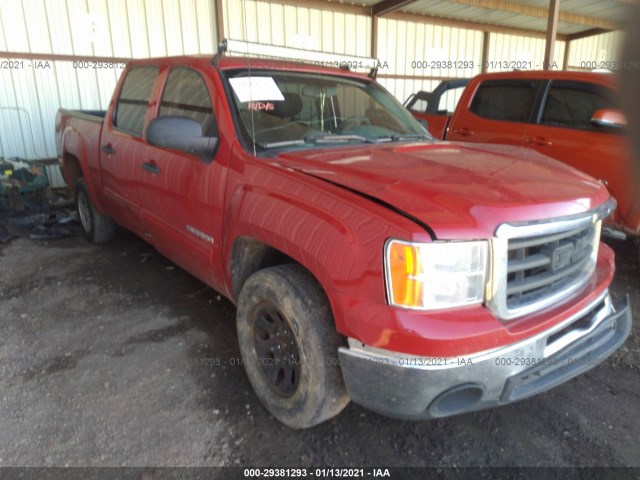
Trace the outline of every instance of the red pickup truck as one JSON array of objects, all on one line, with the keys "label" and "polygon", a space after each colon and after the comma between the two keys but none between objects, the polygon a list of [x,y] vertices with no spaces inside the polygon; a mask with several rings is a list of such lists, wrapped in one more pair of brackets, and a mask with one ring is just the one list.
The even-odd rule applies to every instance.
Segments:
[{"label": "red pickup truck", "polygon": [[138,234],[159,251],[236,304],[238,341],[246,374],[261,402],[274,417],[293,428],[311,427],[339,413],[350,400],[383,414],[410,419],[442,417],[510,403],[549,389],[591,368],[616,350],[630,333],[631,317],[628,301],[614,309],[608,290],[615,270],[612,250],[600,242],[601,222],[616,206],[602,183],[533,151],[504,146],[434,143],[420,124],[369,75],[312,64],[231,57],[221,53],[214,57],[181,57],[132,61],[123,73],[106,112],[59,111],[56,121],[58,155],[67,183],[74,186],[83,232],[88,240],[100,244],[113,238],[116,223]]},{"label": "red pickup truck", "polygon": [[[515,71],[483,74],[470,79],[451,80],[443,83],[432,93],[419,92],[408,98],[404,105],[418,118],[426,121],[432,134],[441,140],[517,145],[531,148],[574,167],[605,183],[619,206],[606,224],[636,237],[640,234],[640,184],[625,133],[625,119],[619,108],[620,103],[614,76],[607,73],[560,71]],[[461,93],[455,111],[449,111],[453,102],[447,100]]]}]

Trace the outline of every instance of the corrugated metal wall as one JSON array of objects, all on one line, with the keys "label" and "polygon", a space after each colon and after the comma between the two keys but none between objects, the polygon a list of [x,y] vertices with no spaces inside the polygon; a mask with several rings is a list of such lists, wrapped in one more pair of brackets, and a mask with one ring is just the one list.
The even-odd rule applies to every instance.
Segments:
[{"label": "corrugated metal wall", "polygon": [[[490,33],[487,63],[487,72],[519,69],[540,70],[544,68],[545,39],[520,36],[497,33]],[[561,41],[556,41],[554,51],[554,61],[552,64],[552,69],[563,69],[563,62],[565,47],[565,42]]]},{"label": "corrugated metal wall", "polygon": [[306,7],[285,5],[264,1],[242,0],[224,0],[223,5],[225,36],[233,39],[336,53],[363,56],[370,56],[371,34],[371,20],[369,16],[329,11]]},{"label": "corrugated metal wall", "polygon": [[616,69],[616,63],[622,44],[623,36],[623,32],[611,32],[577,40],[571,42],[568,59],[568,69]]},{"label": "corrugated metal wall", "polygon": [[471,77],[481,72],[483,34],[479,31],[399,20],[391,20],[380,18],[378,25],[378,56],[381,62],[388,62],[390,68],[379,70],[380,75],[404,75],[418,78],[404,79],[380,78],[380,82],[399,100],[403,101],[412,93],[422,90],[432,91],[441,81],[424,79],[418,77]]},{"label": "corrugated metal wall", "polygon": [[[217,42],[214,0],[0,0],[0,51],[126,58],[185,54],[214,54]],[[122,66],[75,65],[69,61],[18,60],[12,60],[14,68],[0,68],[0,155],[5,157],[50,158],[55,156],[54,121],[59,106],[75,109],[106,109]],[[416,90],[433,90],[440,80],[422,77],[471,77],[481,71],[483,33],[479,31],[400,20],[381,18],[378,24],[378,58],[389,66],[380,70],[380,82],[402,101]],[[228,38],[362,56],[371,55],[371,20],[369,16],[258,0],[223,0],[225,34]],[[491,33],[489,43],[489,70],[511,69],[499,63],[505,61],[530,61],[537,66],[542,64],[545,40]],[[588,60],[614,60],[621,34],[606,34],[571,42],[569,64],[575,67]],[[564,42],[556,42],[555,60],[561,65],[565,46]],[[385,79],[385,75],[410,77]]]},{"label": "corrugated metal wall", "polygon": [[[126,58],[185,54],[214,53],[217,45],[214,8],[212,0],[0,0],[0,51]],[[46,61],[12,59],[14,68],[0,68],[0,156],[33,159],[55,157],[54,121],[57,109],[61,106],[73,109],[106,109],[122,66],[88,64],[78,65],[68,61]],[[55,182],[61,179],[50,169],[49,174]]]}]

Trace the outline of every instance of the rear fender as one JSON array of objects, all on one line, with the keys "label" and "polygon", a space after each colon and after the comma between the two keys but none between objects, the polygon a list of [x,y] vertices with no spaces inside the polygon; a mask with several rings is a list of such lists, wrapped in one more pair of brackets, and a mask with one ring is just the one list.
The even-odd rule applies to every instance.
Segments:
[{"label": "rear fender", "polygon": [[[105,212],[106,209],[101,195],[99,193],[100,191],[99,172],[92,172],[89,163],[89,152],[85,141],[82,137],[81,132],[73,126],[66,126],[62,134],[62,172],[70,188],[74,189],[75,180],[80,177],[84,177],[93,205],[101,212]],[[80,171],[67,160],[72,157],[77,161]],[[98,175],[93,174],[98,173]]]}]

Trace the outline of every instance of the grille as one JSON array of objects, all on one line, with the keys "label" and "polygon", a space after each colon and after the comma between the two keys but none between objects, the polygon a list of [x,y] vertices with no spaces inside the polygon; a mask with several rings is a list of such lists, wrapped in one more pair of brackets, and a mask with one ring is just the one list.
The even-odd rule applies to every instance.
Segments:
[{"label": "grille", "polygon": [[499,224],[491,243],[491,273],[487,288],[486,307],[500,320],[509,320],[536,312],[568,300],[575,293],[588,282],[594,271],[597,260],[602,220],[612,213],[617,203],[611,197],[607,202],[585,213],[546,220]]},{"label": "grille", "polygon": [[591,224],[584,227],[564,232],[524,238],[516,238],[508,240],[506,306],[509,311],[519,309],[558,295],[570,288],[583,283],[589,278],[595,265],[599,235],[599,224]]}]

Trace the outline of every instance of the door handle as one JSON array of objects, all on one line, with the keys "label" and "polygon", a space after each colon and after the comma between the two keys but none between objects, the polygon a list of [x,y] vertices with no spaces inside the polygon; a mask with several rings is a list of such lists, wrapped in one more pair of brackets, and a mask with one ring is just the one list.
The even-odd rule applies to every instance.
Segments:
[{"label": "door handle", "polygon": [[463,136],[470,136],[474,135],[474,132],[471,130],[467,128],[458,128],[460,129],[455,129],[454,128],[453,133]]},{"label": "door handle", "polygon": [[552,142],[543,137],[535,137],[533,138],[527,138],[525,139],[525,143],[530,144],[541,146],[551,146]]},{"label": "door handle", "polygon": [[152,160],[148,162],[143,162],[141,166],[142,169],[147,171],[153,174],[159,174],[160,172],[160,168],[159,168],[154,160]]},{"label": "door handle", "polygon": [[103,152],[108,155],[112,155],[116,153],[116,151],[109,142],[108,144],[102,145],[101,148],[102,152]]}]

